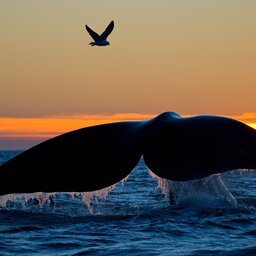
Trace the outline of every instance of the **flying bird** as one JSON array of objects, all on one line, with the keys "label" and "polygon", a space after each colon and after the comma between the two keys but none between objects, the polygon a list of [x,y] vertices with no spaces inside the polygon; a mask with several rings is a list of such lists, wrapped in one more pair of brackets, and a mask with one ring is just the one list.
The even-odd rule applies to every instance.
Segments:
[{"label": "flying bird", "polygon": [[86,24],[85,27],[86,29],[92,38],[93,38],[94,42],[92,42],[88,45],[95,46],[93,45],[102,46],[106,46],[111,44],[106,40],[109,35],[112,31],[114,27],[114,21],[111,21],[110,23],[102,34],[100,35],[95,32],[89,27]]}]

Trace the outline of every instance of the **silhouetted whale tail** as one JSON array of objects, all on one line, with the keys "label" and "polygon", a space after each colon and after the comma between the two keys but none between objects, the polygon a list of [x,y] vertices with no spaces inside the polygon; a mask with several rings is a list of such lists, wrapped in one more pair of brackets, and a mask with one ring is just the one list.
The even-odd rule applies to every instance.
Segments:
[{"label": "silhouetted whale tail", "polygon": [[97,190],[110,186],[126,177],[133,169],[143,154],[146,165],[158,176],[175,181],[191,180],[234,169],[256,169],[256,131],[248,126],[233,119],[215,116],[199,116],[184,118],[175,113],[167,112],[147,121],[129,122],[123,122],[94,126],[70,132],[44,142],[24,152],[3,164],[0,168],[0,195],[15,193],[50,192],[85,192]]}]

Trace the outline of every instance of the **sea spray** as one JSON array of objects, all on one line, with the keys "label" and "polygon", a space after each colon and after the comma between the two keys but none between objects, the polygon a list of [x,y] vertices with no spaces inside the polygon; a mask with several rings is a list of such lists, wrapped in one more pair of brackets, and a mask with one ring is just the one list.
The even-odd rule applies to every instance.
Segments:
[{"label": "sea spray", "polygon": [[91,203],[93,199],[94,200],[97,202],[100,199],[106,199],[109,194],[116,186],[116,184],[115,184],[113,185],[112,185],[103,189],[90,192],[71,192],[67,194],[70,194],[74,199],[74,197],[78,197],[81,196],[82,201],[87,207],[90,213],[93,213],[93,208]]},{"label": "sea spray", "polygon": [[[93,210],[92,201],[97,202],[101,199],[106,199],[109,194],[116,186],[116,184],[114,184],[110,186],[102,189],[90,192],[61,192],[47,193],[41,192],[33,193],[15,194],[11,194],[0,196],[0,207],[4,208],[8,208],[9,205],[16,206],[15,208],[26,208],[28,205],[31,206],[31,202],[36,202],[35,206],[36,205],[39,205],[41,209],[46,204],[52,204],[53,200],[54,197],[60,195],[66,194],[71,196],[71,198],[80,197],[81,197],[81,201],[86,205],[89,212],[89,213],[93,213]],[[121,180],[120,182],[123,186],[127,179],[128,179],[129,175],[128,176]]]},{"label": "sea spray", "polygon": [[235,207],[237,206],[237,202],[233,195],[229,191],[222,180],[220,175],[214,175],[200,179],[182,182],[172,181],[168,181],[169,189],[169,194],[173,201],[174,202],[179,205],[183,205],[195,207],[214,207],[219,205],[223,205]]},{"label": "sea spray", "polygon": [[[116,184],[114,184],[112,185],[102,189],[90,192],[73,192],[69,193],[72,197],[80,195],[84,204],[86,205],[90,213],[93,213],[93,208],[91,203],[93,199],[96,203],[99,199],[106,199],[110,193],[116,186]],[[125,178],[120,181],[121,185],[124,186],[124,184],[127,180],[129,176],[128,174]]]},{"label": "sea spray", "polygon": [[25,194],[27,193],[21,194],[12,194],[4,195],[0,197],[0,207],[7,207],[7,204],[10,202],[16,203],[21,205],[22,207],[26,207],[26,205],[29,201],[33,200],[37,200],[39,206],[42,207],[43,207],[43,205],[47,203],[51,203],[51,198],[58,193],[52,193],[36,192],[38,193],[33,193]]},{"label": "sea spray", "polygon": [[169,196],[170,189],[169,186],[169,180],[161,178],[155,174],[149,169],[148,169],[150,176],[154,178],[155,180],[156,178],[157,184],[156,190],[157,189],[159,189],[164,196],[167,197]]},{"label": "sea spray", "polygon": [[198,206],[202,207],[207,207],[216,206],[216,202],[218,205],[220,202],[233,207],[237,207],[237,201],[227,188],[222,180],[220,174],[213,175],[200,179],[193,180],[181,182],[168,180],[161,178],[148,169],[150,175],[157,180],[157,185],[156,189],[160,189],[162,193],[165,197],[169,197],[171,204],[191,206],[197,207]]}]

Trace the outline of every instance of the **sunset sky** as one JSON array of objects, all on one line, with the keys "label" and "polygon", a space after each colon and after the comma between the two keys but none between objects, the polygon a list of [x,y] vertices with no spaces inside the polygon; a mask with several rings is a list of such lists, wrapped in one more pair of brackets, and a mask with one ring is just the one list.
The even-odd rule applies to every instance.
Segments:
[{"label": "sunset sky", "polygon": [[[0,149],[22,149],[27,148],[41,141],[67,131],[90,125],[114,121],[147,119],[164,111],[173,111],[185,116],[189,115],[208,114],[230,116],[256,127],[256,0],[218,0],[214,1],[196,0],[164,0],[154,1],[148,0],[130,1],[110,0],[78,1],[57,0],[53,1],[17,0],[0,0],[0,11]],[[91,40],[83,25],[88,25],[100,34],[111,20],[115,20],[115,28],[109,39],[111,45],[106,47],[89,47]]]}]

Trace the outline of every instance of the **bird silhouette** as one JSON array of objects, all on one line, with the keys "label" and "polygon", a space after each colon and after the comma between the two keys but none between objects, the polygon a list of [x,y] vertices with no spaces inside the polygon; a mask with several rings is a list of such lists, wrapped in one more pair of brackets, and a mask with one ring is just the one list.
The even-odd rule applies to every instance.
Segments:
[{"label": "bird silhouette", "polygon": [[109,35],[112,31],[114,27],[114,21],[111,21],[110,23],[105,30],[101,35],[98,34],[89,27],[86,24],[85,27],[87,31],[90,35],[93,38],[94,42],[92,42],[88,45],[95,46],[93,45],[101,46],[105,46],[110,45],[109,41],[106,40]]}]

